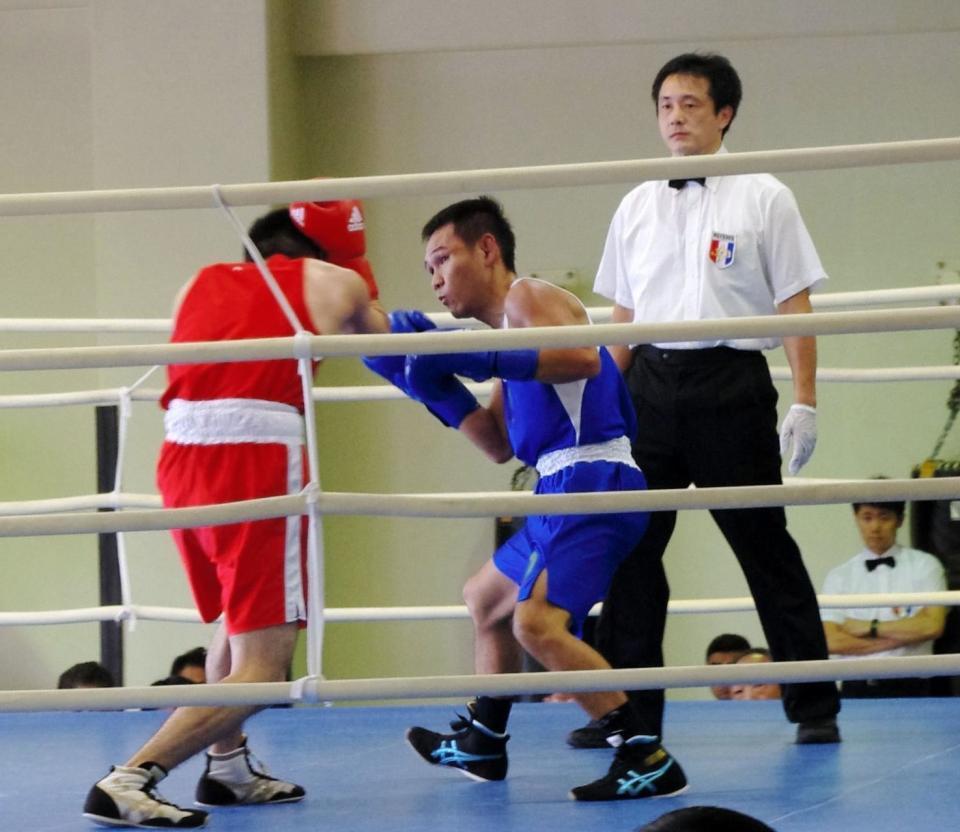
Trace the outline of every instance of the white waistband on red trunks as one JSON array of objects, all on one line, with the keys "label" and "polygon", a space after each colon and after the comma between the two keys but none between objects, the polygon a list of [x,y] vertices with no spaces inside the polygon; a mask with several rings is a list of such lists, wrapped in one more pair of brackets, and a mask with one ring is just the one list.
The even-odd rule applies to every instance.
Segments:
[{"label": "white waistband on red trunks", "polygon": [[556,473],[562,469],[578,462],[586,462],[605,461],[622,463],[637,468],[631,453],[631,444],[625,435],[605,442],[575,447],[564,448],[542,454],[537,461],[536,468],[542,478]]},{"label": "white waistband on red trunks", "polygon": [[299,445],[304,443],[303,418],[297,409],[288,405],[270,401],[251,399],[221,399],[198,401],[175,399],[170,402],[164,418],[166,440],[178,444],[198,444],[202,445],[248,443],[272,443]]}]

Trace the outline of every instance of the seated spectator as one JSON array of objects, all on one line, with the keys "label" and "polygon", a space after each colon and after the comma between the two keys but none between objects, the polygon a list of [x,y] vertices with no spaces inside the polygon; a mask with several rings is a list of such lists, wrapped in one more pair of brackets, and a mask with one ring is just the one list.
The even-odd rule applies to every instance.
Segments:
[{"label": "seated spectator", "polygon": [[[169,686],[190,685],[197,684],[190,679],[180,675],[169,675],[169,676],[159,679],[151,683],[151,686]],[[156,708],[150,707],[146,707],[141,710],[157,710]],[[162,709],[165,710],[172,710],[171,706]]]},{"label": "seated spectator", "polygon": [[[823,586],[823,594],[863,594],[940,591],[947,589],[944,571],[941,561],[928,553],[900,546],[897,541],[897,531],[903,524],[905,505],[903,501],[875,503],[853,503],[854,519],[866,548],[829,572]],[[823,609],[821,615],[831,658],[850,660],[866,657],[887,657],[932,654],[934,640],[943,632],[947,610],[940,606],[895,606],[852,609]],[[840,695],[849,698],[879,698],[929,695],[931,680],[918,678],[843,680]]]},{"label": "seated spectator", "polygon": [[[730,698],[734,700],[772,700],[781,698],[781,690],[779,684],[775,683],[763,684],[745,684],[732,685]],[[754,647],[737,659],[736,664],[748,664],[769,663],[773,661],[769,649],[761,647]]]},{"label": "seated spectator", "polygon": [[196,683],[189,679],[180,675],[171,675],[152,682],[151,686],[188,685]]},{"label": "seated spectator", "polygon": [[115,687],[116,683],[110,671],[101,664],[95,661],[88,661],[75,664],[66,670],[59,676],[57,688],[62,689],[93,688],[102,688]]},{"label": "seated spectator", "polygon": [[175,658],[170,668],[169,677],[178,676],[191,683],[206,683],[205,665],[207,653],[205,648],[201,646],[193,649]]},{"label": "seated spectator", "polygon": [[772,828],[757,819],[734,810],[711,806],[691,806],[669,812],[654,821],[638,828],[635,832],[776,832]]},{"label": "seated spectator", "polygon": [[[724,633],[715,637],[706,648],[706,665],[717,665],[734,663],[745,653],[750,650],[750,645],[746,638],[737,634]],[[711,686],[711,691],[716,699],[728,701],[731,697],[731,690],[729,685]]]}]

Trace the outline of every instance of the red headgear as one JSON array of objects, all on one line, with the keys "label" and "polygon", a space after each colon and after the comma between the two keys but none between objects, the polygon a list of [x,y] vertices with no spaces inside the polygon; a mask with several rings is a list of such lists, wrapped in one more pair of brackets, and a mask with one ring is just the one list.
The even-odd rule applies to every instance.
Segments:
[{"label": "red headgear", "polygon": [[358,199],[320,202],[298,202],[290,204],[289,213],[293,222],[303,234],[318,244],[326,252],[328,262],[357,272],[367,284],[371,299],[378,299],[378,288],[370,265],[365,256],[365,223],[361,203]]}]

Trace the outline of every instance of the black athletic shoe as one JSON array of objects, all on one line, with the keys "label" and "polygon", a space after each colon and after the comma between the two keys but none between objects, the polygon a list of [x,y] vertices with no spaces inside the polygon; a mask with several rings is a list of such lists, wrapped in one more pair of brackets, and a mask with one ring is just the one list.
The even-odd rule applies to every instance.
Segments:
[{"label": "black athletic shoe", "polygon": [[610,747],[606,739],[608,732],[602,719],[590,720],[585,726],[584,726],[569,733],[566,739],[567,745],[579,749],[594,749],[601,748],[606,749]]},{"label": "black athletic shoe", "polygon": [[618,748],[608,773],[603,778],[571,790],[570,797],[578,801],[600,801],[662,797],[679,794],[687,789],[687,779],[679,764],[666,749],[658,743],[629,740]]},{"label": "black athletic shoe", "polygon": [[507,774],[508,760],[505,748],[509,735],[492,732],[474,719],[465,728],[452,734],[440,734],[421,727],[411,727],[406,733],[406,740],[416,753],[428,763],[457,770],[476,781],[492,781],[503,780]]},{"label": "black athletic shoe", "polygon": [[182,829],[204,827],[207,820],[207,812],[182,808],[166,801],[156,791],[157,781],[163,776],[162,772],[136,767],[114,766],[108,775],[99,781],[91,788],[85,801],[83,816],[101,826],[120,827]]},{"label": "black athletic shoe", "polygon": [[826,744],[841,743],[841,738],[836,718],[832,717],[803,722],[798,725],[796,735],[796,744]]}]

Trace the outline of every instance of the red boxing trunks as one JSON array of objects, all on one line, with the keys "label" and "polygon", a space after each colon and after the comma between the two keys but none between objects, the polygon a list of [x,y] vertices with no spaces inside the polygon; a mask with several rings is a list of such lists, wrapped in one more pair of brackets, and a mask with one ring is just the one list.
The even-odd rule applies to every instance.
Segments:
[{"label": "red boxing trunks", "polygon": [[[297,409],[273,402],[244,399],[223,399],[197,402],[173,400],[165,417],[167,439],[162,446],[157,471],[158,485],[166,507],[172,508],[229,502],[299,493],[303,486],[306,461],[302,439],[302,420]],[[306,517],[296,516],[172,531],[202,620],[213,621],[223,612],[229,635],[306,619]]]}]

